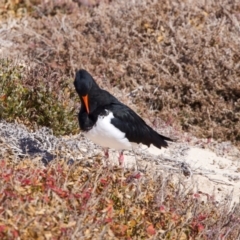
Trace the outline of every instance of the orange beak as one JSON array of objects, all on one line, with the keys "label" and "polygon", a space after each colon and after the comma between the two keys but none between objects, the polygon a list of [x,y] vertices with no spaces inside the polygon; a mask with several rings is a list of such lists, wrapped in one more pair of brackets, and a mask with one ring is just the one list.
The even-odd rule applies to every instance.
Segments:
[{"label": "orange beak", "polygon": [[88,95],[84,96],[82,96],[82,98],[84,102],[87,112],[89,115],[89,110],[88,99]]}]

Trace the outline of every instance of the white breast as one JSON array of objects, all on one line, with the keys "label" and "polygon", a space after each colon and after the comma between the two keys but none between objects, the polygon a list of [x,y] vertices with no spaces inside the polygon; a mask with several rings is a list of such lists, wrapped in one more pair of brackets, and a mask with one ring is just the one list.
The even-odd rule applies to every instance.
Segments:
[{"label": "white breast", "polygon": [[112,124],[111,123],[111,119],[115,118],[114,117],[112,112],[108,112],[108,115],[104,116],[99,116],[97,121],[93,128],[87,132],[84,132],[87,138],[88,138],[96,144],[105,148],[112,148],[117,150],[132,149],[132,145],[125,136],[125,133],[121,131]]}]

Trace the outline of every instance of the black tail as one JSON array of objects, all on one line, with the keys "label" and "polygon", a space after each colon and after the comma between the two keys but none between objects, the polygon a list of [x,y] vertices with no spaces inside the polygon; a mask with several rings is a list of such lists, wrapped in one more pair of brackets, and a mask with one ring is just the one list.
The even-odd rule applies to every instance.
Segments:
[{"label": "black tail", "polygon": [[151,130],[153,131],[151,135],[151,141],[150,139],[151,144],[152,144],[156,147],[160,149],[163,147],[166,148],[168,147],[168,142],[166,141],[174,142],[174,140],[172,139],[159,134],[155,131],[152,128]]}]

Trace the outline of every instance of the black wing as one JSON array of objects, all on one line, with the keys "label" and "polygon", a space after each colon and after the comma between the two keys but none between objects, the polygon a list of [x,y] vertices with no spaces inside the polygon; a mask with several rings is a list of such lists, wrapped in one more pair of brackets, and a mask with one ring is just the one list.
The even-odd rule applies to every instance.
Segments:
[{"label": "black wing", "polygon": [[173,141],[173,140],[169,138],[159,134],[146,124],[145,121],[132,110],[130,108],[123,104],[113,104],[109,105],[108,110],[112,111],[114,116],[114,117],[111,121],[111,122],[115,127],[119,128],[122,132],[126,133],[126,137],[128,138],[130,142],[141,143],[145,145],[150,146],[150,144],[152,144],[158,148],[165,147],[169,146],[167,145],[169,144],[165,141]]}]

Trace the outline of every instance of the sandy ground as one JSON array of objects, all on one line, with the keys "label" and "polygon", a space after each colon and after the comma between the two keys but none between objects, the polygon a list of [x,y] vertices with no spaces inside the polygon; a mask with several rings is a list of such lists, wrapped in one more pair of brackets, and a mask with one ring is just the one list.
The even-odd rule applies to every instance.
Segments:
[{"label": "sandy ground", "polygon": [[[145,156],[148,155],[148,159],[152,159],[163,167],[167,167],[169,169],[175,170],[176,173],[182,173],[182,176],[185,177],[184,182],[188,188],[193,187],[194,191],[198,192],[199,191],[209,196],[213,196],[216,201],[229,200],[233,202],[239,202],[240,196],[240,166],[239,151],[233,147],[235,154],[224,154],[224,156],[219,156],[211,150],[185,144],[181,143],[174,143],[167,149],[158,149],[153,146],[149,148],[142,146],[142,151]],[[136,162],[136,157],[132,156],[127,153],[125,157],[125,165],[128,166]],[[178,178],[174,179],[177,181]]]},{"label": "sandy ground", "polygon": [[[124,151],[125,158],[124,167],[133,167],[141,171],[143,167],[148,167],[153,172],[157,174],[169,175],[169,173],[175,182],[182,181],[185,188],[193,189],[196,193],[200,191],[207,196],[211,196],[217,201],[228,200],[232,202],[239,202],[240,194],[240,151],[229,142],[221,143],[211,142],[211,144],[198,144],[207,141],[194,138],[195,140],[187,142],[183,139],[189,139],[181,135],[181,142],[175,142],[170,144],[169,148],[165,149],[158,149],[152,146],[148,148],[145,146],[141,146],[133,151]],[[2,121],[0,124],[0,157],[3,159],[12,155],[11,159],[18,161],[25,157],[35,158],[37,154],[44,163],[52,161],[56,158],[56,153],[60,151],[64,159],[74,161],[79,161],[93,160],[95,156],[100,156],[103,160],[103,164],[105,161],[102,149],[89,141],[83,135],[68,136],[60,138],[55,137],[49,129],[43,128],[36,132],[30,131],[23,125],[9,123]],[[109,162],[112,164],[118,164],[118,152],[110,149],[109,156]]]}]

